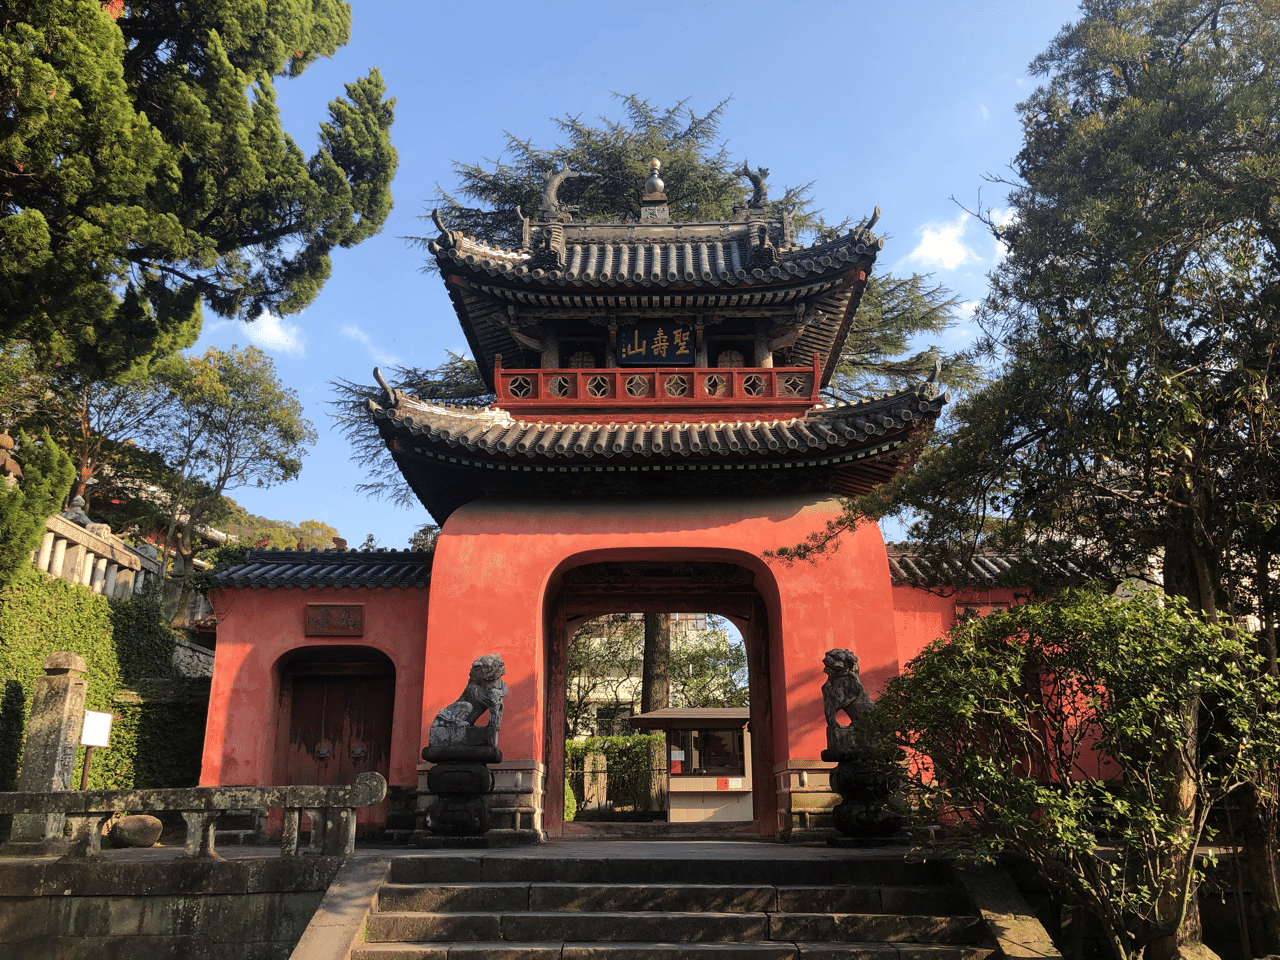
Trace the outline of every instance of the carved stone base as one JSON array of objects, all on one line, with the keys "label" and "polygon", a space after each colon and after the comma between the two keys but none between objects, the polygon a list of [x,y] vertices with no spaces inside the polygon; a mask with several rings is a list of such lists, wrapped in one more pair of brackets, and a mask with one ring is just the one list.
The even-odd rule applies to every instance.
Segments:
[{"label": "carved stone base", "polygon": [[492,746],[465,747],[458,745],[428,746],[423,751],[423,758],[436,763],[427,773],[427,785],[429,792],[438,798],[425,810],[425,826],[430,833],[445,838],[482,838],[491,826],[486,795],[493,790],[494,776],[487,763],[501,761],[501,752]]},{"label": "carved stone base", "polygon": [[872,744],[854,744],[822,752],[822,760],[838,764],[830,777],[832,785],[842,798],[832,811],[832,821],[843,837],[832,839],[833,844],[846,845],[845,840],[852,841],[852,845],[876,845],[887,842],[904,829],[905,821],[888,806],[888,801],[898,788],[899,779],[895,771],[895,750]]}]

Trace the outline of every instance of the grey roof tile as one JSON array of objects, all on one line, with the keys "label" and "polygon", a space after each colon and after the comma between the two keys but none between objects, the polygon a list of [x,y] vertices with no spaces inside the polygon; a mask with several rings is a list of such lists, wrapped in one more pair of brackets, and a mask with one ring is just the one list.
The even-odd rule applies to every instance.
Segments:
[{"label": "grey roof tile", "polygon": [[312,588],[335,587],[364,588],[425,588],[429,583],[433,555],[428,552],[386,550],[368,551],[332,551],[262,550],[249,550],[244,559],[213,574],[214,586],[220,588]]}]

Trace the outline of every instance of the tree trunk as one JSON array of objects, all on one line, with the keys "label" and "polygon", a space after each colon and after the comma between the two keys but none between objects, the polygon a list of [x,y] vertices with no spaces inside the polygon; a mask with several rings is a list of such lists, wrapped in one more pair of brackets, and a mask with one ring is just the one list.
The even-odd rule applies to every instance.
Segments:
[{"label": "tree trunk", "polygon": [[[1189,871],[1194,870],[1194,850],[1188,850],[1185,843],[1177,843],[1161,866],[1167,873],[1158,902],[1160,916],[1171,921],[1181,915],[1177,931],[1147,944],[1143,960],[1172,960],[1181,944],[1202,942],[1202,929],[1194,885],[1185,886]],[[1186,597],[1193,609],[1210,619],[1216,619],[1216,605],[1213,586],[1208,580],[1208,564],[1195,546],[1193,518],[1190,511],[1183,511],[1184,530],[1165,545],[1164,556],[1165,593]],[[1165,816],[1193,822],[1196,814],[1197,791],[1192,771],[1187,769],[1182,751],[1174,750],[1160,761],[1162,771],[1170,777],[1170,787],[1160,801]],[[1192,764],[1197,763],[1199,712],[1198,699],[1185,704],[1183,720],[1187,757]],[[1185,902],[1181,902],[1183,889],[1191,890]]]},{"label": "tree trunk", "polygon": [[[1173,960],[1181,944],[1202,942],[1202,930],[1194,886],[1187,884],[1188,875],[1194,868],[1194,849],[1189,846],[1190,836],[1186,834],[1170,845],[1170,853],[1159,862],[1163,876],[1157,907],[1162,922],[1178,922],[1175,932],[1150,942],[1144,952],[1144,960]],[[1170,784],[1164,796],[1159,799],[1164,816],[1184,820],[1189,824],[1195,821],[1197,794],[1195,781],[1181,750],[1174,748],[1159,760],[1161,772],[1170,777]],[[1197,763],[1198,716],[1199,702],[1194,699],[1183,705],[1182,723],[1186,739],[1187,758],[1191,764]],[[1188,890],[1189,894],[1183,901],[1183,893]]]},{"label": "tree trunk", "polygon": [[[1251,942],[1254,956],[1265,956],[1280,953],[1280,880],[1277,876],[1276,859],[1277,821],[1279,814],[1275,792],[1280,775],[1274,764],[1267,764],[1258,775],[1258,780],[1241,790],[1241,844],[1247,863],[1252,895],[1252,915],[1258,921],[1249,934],[1259,942]],[[1267,660],[1267,670],[1273,676],[1277,674],[1275,623],[1272,611],[1271,556],[1269,545],[1264,543],[1259,550],[1255,578],[1263,627],[1260,645]]]},{"label": "tree trunk", "polygon": [[642,679],[641,712],[645,713],[668,707],[670,700],[670,614],[645,613],[644,617],[645,631]]}]

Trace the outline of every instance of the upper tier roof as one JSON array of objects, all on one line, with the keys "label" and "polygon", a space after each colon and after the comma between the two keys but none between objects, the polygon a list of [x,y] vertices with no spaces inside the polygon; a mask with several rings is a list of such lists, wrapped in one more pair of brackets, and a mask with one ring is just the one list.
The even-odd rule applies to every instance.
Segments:
[{"label": "upper tier roof", "polygon": [[582,317],[598,325],[650,316],[695,318],[713,326],[727,319],[755,318],[771,322],[774,337],[799,328],[799,337],[788,338],[787,353],[805,364],[815,352],[821,357],[822,385],[828,384],[882,241],[863,226],[829,242],[804,247],[796,241],[790,215],[775,215],[768,206],[747,208],[735,221],[677,223],[665,219],[626,223],[575,222],[570,214],[544,211],[545,220],[524,219],[522,247],[508,250],[449,229],[436,217],[442,234],[429,245],[447,285],[473,354],[491,387],[494,354],[517,358],[523,349],[511,329],[532,317]]}]

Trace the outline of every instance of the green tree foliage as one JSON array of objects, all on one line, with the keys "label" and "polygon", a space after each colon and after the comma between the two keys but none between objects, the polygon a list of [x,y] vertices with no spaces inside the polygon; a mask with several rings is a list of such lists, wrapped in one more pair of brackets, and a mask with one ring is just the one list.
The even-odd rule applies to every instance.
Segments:
[{"label": "green tree foliage", "polygon": [[591,621],[576,632],[570,642],[567,657],[566,686],[566,724],[569,738],[583,736],[596,729],[596,711],[615,712],[623,706],[629,707],[638,701],[644,658],[644,621],[633,620],[629,614],[615,614]]},{"label": "green tree foliage", "polygon": [[168,542],[182,562],[182,592],[176,607],[180,617],[189,596],[195,556],[202,546],[201,531],[224,508],[223,493],[245,485],[265,487],[293,479],[302,468],[301,459],[316,435],[294,391],[281,385],[270,357],[253,346],[222,351],[212,347],[201,357],[168,362],[160,374],[162,382],[174,399],[165,418],[153,426],[158,451],[174,471],[176,484],[168,491],[171,517]]},{"label": "green tree foliage", "polygon": [[708,617],[708,629],[704,631],[689,631],[676,637],[671,645],[669,670],[672,705],[683,707],[747,707],[750,702],[745,648],[740,639],[731,639],[722,618]]},{"label": "green tree foliage", "polygon": [[[367,404],[381,400],[383,391],[381,385],[370,385],[339,378],[329,382],[335,398],[329,401],[331,419],[347,440],[352,450],[351,459],[365,470],[365,480],[355,486],[358,492],[405,507],[415,504],[416,498],[389,454],[371,419]],[[435,368],[395,367],[389,371],[388,384],[393,388],[427,400],[438,400],[463,406],[483,406],[493,402],[494,395],[485,384],[473,359],[448,352],[446,361]]]},{"label": "green tree foliage", "polygon": [[[559,192],[560,202],[578,206],[577,219],[602,222],[639,221],[642,195],[651,159],[658,158],[673,221],[709,221],[730,219],[736,207],[745,207],[751,191],[745,180],[734,173],[735,165],[718,134],[727,99],[699,117],[683,100],[668,108],[659,108],[637,95],[616,95],[627,118],[621,121],[600,117],[597,125],[572,114],[554,121],[566,142],[546,149],[508,133],[503,154],[508,159],[478,163],[454,162],[454,173],[459,185],[456,194],[438,188],[435,202],[444,220],[454,228],[510,248],[521,246],[522,226],[517,207],[527,216],[538,215],[546,175],[565,166],[590,176],[566,179]],[[808,185],[784,190],[783,205],[808,207]],[[802,209],[802,226],[813,227],[819,220]],[[414,243],[424,248],[431,238],[414,238]]]},{"label": "green tree foliage", "polygon": [[[1230,633],[1146,591],[1130,601],[1081,590],[1047,603],[1030,603],[966,623],[913,659],[879,699],[877,717],[911,753],[907,786],[922,819],[953,824],[952,844],[987,856],[1010,852],[1026,859],[1066,902],[1082,905],[1098,919],[1118,959],[1133,957],[1177,931],[1200,876],[1194,855],[1216,804],[1245,782],[1280,749],[1280,730],[1275,709],[1280,683],[1260,670],[1257,655]],[[1168,801],[1189,780],[1198,802],[1189,808]]]},{"label": "green tree foliage", "polygon": [[265,4],[254,0],[199,0],[183,3],[127,2],[113,15],[84,0],[0,0],[0,302],[0,338],[27,343],[44,363],[71,363],[98,375],[123,373],[193,343],[199,334],[202,302],[220,316],[255,319],[264,311],[295,313],[311,302],[329,274],[331,249],[351,246],[379,231],[389,211],[396,155],[388,137],[394,107],[376,70],[346,87],[319,128],[319,149],[309,159],[280,125],[273,78],[297,76],[318,57],[328,57],[349,39],[350,9],[336,0]]},{"label": "green tree foliage", "polygon": [[[956,408],[954,425],[899,486],[898,509],[921,518],[911,531],[943,558],[984,548],[1068,561],[1104,582],[1144,575],[1209,618],[1258,616],[1266,670],[1276,673],[1277,462],[1273,356],[1280,327],[1280,144],[1274,121],[1280,106],[1280,4],[1229,0],[1085,0],[1080,19],[1064,28],[1031,66],[1045,81],[1020,107],[1025,137],[1009,178],[1011,218],[982,213],[1007,250],[978,316],[985,333],[980,353],[997,367],[998,377]],[[1280,775],[1271,767],[1242,799],[1242,831],[1267,942],[1257,945],[1262,954],[1280,950],[1280,884],[1274,866]],[[884,495],[852,506],[847,521],[885,507]],[[1178,788],[1176,798],[1189,816],[1195,792]]]},{"label": "green tree foliage", "polygon": [[230,498],[224,498],[227,503],[227,519],[219,523],[219,528],[242,545],[253,546],[265,541],[261,548],[295,550],[300,541],[305,549],[330,549],[334,548],[333,538],[340,536],[339,531],[330,525],[318,520],[307,520],[295,523],[253,515]]},{"label": "green tree foliage", "polygon": [[927,510],[919,532],[928,539],[1043,546],[1109,577],[1143,568],[1154,554],[1162,557],[1163,586],[1206,613],[1260,614],[1269,646],[1274,646],[1273,556],[1279,503],[1272,479],[1276,422],[1271,396],[1272,357],[1280,325],[1280,287],[1275,280],[1280,224],[1280,147],[1270,125],[1280,101],[1280,33],[1274,5],[1179,1],[1166,3],[1085,3],[1082,20],[1067,27],[1032,66],[1048,81],[1023,105],[1025,143],[1014,164],[1013,221],[998,233],[1008,249],[981,312],[987,356],[1002,359],[999,378],[959,408],[957,432],[923,463],[913,506]]},{"label": "green tree foliage", "polygon": [[[561,201],[577,207],[576,218],[588,221],[637,221],[650,159],[658,158],[673,221],[731,220],[736,209],[746,207],[751,189],[720,139],[720,124],[727,99],[700,116],[683,101],[663,109],[634,94],[617,96],[626,119],[599,118],[596,124],[574,115],[555,120],[564,141],[546,149],[507,133],[503,160],[454,164],[457,192],[439,189],[434,202],[447,225],[501,246],[519,247],[523,239],[520,213],[537,217],[546,175],[565,166],[589,176],[565,179],[558,194]],[[948,354],[933,345],[921,350],[918,339],[944,333],[956,320],[957,301],[946,289],[919,275],[901,279],[887,274],[872,278],[828,394],[835,400],[857,400],[922,380],[941,362],[949,384],[964,388],[976,381],[976,367],[964,354]],[[331,416],[350,444],[354,461],[366,469],[368,479],[358,490],[406,506],[415,502],[367,413],[367,403],[382,396],[381,386],[335,379]],[[493,400],[472,359],[451,355],[437,368],[394,368],[388,385],[420,397],[481,406]],[[831,227],[813,207],[809,184],[782,189],[774,205],[793,212],[800,234],[833,237],[849,227],[847,220]],[[418,237],[409,240],[424,250],[433,237]]]},{"label": "green tree foliage", "polygon": [[37,442],[21,433],[13,453],[23,472],[22,480],[11,486],[0,478],[0,588],[10,582],[18,572],[30,566],[30,555],[38,546],[44,534],[46,517],[59,512],[72,482],[73,468],[68,455],[54,444],[46,431]]},{"label": "green tree foliage", "polygon": [[[624,612],[590,621],[577,631],[569,643],[566,680],[566,721],[570,738],[583,736],[599,728],[597,712],[614,716],[622,708],[633,709],[640,704],[645,652],[645,622]],[[722,618],[710,617],[707,630],[682,629],[682,621],[672,621],[669,668],[669,707],[741,707],[750,704],[745,649],[740,641],[731,640]]]}]

